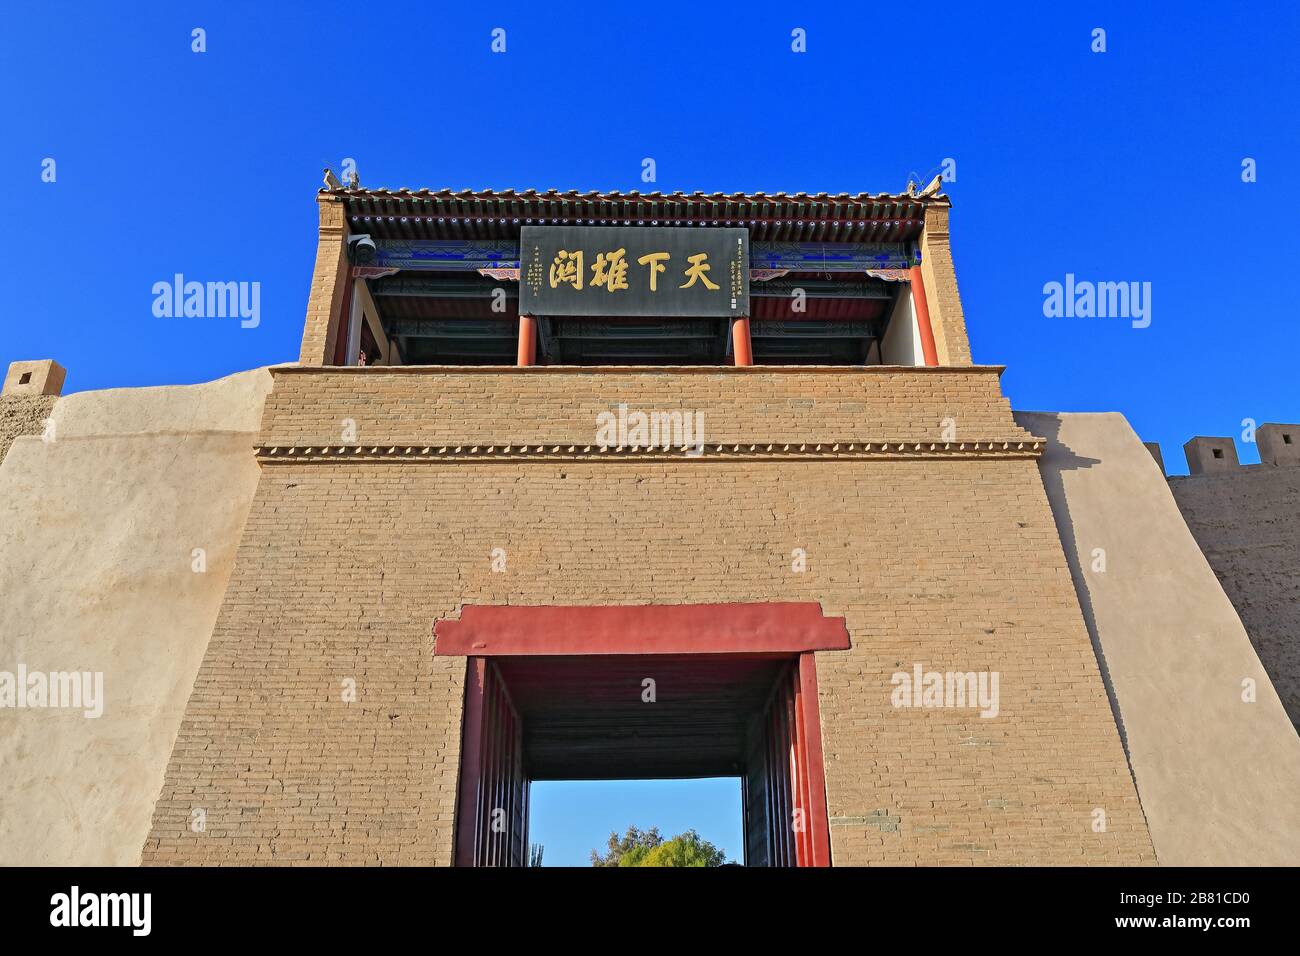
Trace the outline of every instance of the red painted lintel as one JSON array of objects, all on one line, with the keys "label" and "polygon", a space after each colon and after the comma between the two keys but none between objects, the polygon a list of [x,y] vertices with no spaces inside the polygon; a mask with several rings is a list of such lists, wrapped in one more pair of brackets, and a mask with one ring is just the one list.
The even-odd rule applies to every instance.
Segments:
[{"label": "red painted lintel", "polygon": [[851,647],[844,619],[824,616],[817,602],[764,602],[717,604],[597,606],[464,606],[459,620],[441,619],[434,626],[436,656],[551,656],[621,654],[800,653],[821,650],[844,650]]}]

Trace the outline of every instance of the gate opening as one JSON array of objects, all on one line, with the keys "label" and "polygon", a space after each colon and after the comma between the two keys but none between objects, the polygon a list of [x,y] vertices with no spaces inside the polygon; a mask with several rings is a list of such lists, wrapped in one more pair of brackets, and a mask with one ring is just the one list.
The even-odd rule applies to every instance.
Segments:
[{"label": "gate opening", "polygon": [[635,655],[469,658],[458,821],[457,865],[522,866],[527,861],[529,784],[541,780],[616,780],[740,777],[746,866],[824,866],[829,857],[819,742],[813,748],[804,681],[811,679],[811,655],[727,654],[723,655]]},{"label": "gate opening", "polygon": [[849,649],[844,619],[824,617],[815,603],[746,604],[565,607],[465,606],[459,620],[438,621],[434,654],[468,658],[456,827],[455,863],[462,866],[522,866],[527,862],[529,785],[532,780],[674,779],[733,776],[741,778],[746,866],[830,866],[830,849],[814,651]]}]

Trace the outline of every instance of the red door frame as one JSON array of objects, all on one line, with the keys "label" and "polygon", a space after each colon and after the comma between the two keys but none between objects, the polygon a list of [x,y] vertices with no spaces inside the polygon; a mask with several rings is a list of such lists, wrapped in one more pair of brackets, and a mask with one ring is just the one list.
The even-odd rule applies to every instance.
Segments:
[{"label": "red door frame", "polygon": [[[798,657],[793,706],[795,749],[790,755],[800,802],[808,806],[804,852],[799,854],[800,865],[830,866],[830,845],[815,659],[816,650],[847,650],[850,645],[844,618],[826,618],[816,602],[768,602],[727,604],[600,606],[464,606],[459,620],[443,619],[434,624],[435,656],[462,656],[468,658],[456,829],[456,865],[475,864],[484,730],[490,703],[486,698],[489,658],[501,656],[650,655],[787,653]],[[473,813],[475,826],[463,825]]]},{"label": "red door frame", "polygon": [[[458,791],[458,813],[472,819],[472,825],[456,826],[455,865],[523,866],[528,858],[528,785],[522,762],[522,729],[517,711],[495,663],[485,658],[468,658],[463,735],[463,765],[473,768],[471,773],[463,776]],[[504,812],[507,829],[495,832],[491,826],[493,813]]]},{"label": "red door frame", "polygon": [[[482,770],[482,749],[486,706],[487,660],[481,657],[468,659],[465,690],[459,784],[455,829],[455,866],[473,866],[476,861],[480,826],[479,809],[481,805],[480,785]],[[467,825],[467,818],[472,813],[474,818],[472,825]]]},{"label": "red door frame", "polygon": [[815,657],[813,652],[800,653],[798,660],[798,691],[796,707],[804,726],[804,731],[801,735],[804,744],[810,814],[807,824],[811,840],[812,866],[827,867],[831,866],[829,824],[825,783],[824,754],[822,744]]}]

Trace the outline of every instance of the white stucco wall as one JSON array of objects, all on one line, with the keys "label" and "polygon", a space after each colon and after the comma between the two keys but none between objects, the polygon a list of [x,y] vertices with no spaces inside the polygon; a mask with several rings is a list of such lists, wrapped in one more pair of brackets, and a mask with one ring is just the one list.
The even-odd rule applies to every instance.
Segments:
[{"label": "white stucco wall", "polygon": [[[103,715],[93,720],[78,710],[0,708],[0,865],[132,865],[138,863],[168,759],[221,602],[259,474],[252,448],[271,376],[264,368],[203,385],[82,392],[60,399],[53,411],[55,441],[19,437],[0,468],[0,670],[103,672]],[[194,548],[206,550],[206,572],[192,571]]]},{"label": "white stucco wall", "polygon": [[920,332],[914,310],[911,290],[908,286],[901,289],[881,343],[881,356],[883,365],[916,366],[924,364]]}]

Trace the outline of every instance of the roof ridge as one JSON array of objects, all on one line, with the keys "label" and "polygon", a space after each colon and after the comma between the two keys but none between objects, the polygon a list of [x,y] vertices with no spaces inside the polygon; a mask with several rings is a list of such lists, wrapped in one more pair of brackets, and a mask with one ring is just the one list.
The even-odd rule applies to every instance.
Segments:
[{"label": "roof ridge", "polygon": [[705,192],[700,190],[688,193],[680,190],[668,193],[658,190],[646,194],[636,190],[561,190],[553,188],[542,191],[531,188],[520,191],[512,188],[499,190],[487,189],[419,188],[356,187],[340,186],[333,188],[320,187],[318,193],[348,198],[379,197],[397,199],[469,199],[487,201],[503,199],[553,201],[574,201],[727,202],[862,203],[873,202],[912,203],[920,206],[950,204],[950,199],[945,192],[926,197],[904,193],[809,193],[722,191]]}]

